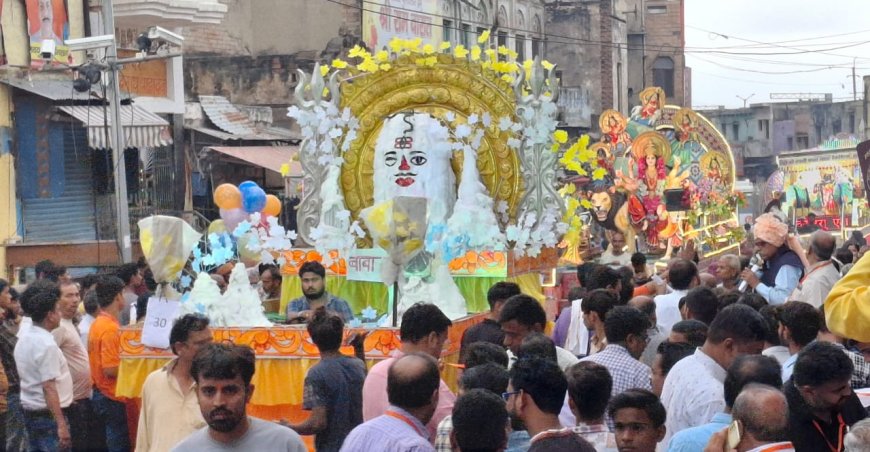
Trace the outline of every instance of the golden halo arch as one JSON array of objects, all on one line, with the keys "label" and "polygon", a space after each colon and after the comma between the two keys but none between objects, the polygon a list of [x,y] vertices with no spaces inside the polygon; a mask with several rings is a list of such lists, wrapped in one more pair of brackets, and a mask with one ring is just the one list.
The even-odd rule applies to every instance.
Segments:
[{"label": "golden halo arch", "polygon": [[[439,54],[436,66],[420,66],[412,57],[400,56],[390,70],[367,74],[361,74],[341,85],[341,109],[347,107],[360,123],[357,136],[343,156],[340,183],[346,206],[353,219],[357,219],[361,210],[373,204],[374,188],[373,184],[375,145],[385,119],[397,113],[410,110],[427,113],[446,123],[450,112],[456,117],[452,127],[465,122],[473,113],[481,117],[487,112],[493,120],[486,130],[478,152],[477,165],[482,182],[497,205],[502,201],[506,202],[511,219],[515,219],[523,189],[522,172],[518,156],[507,144],[511,131],[502,132],[498,127],[499,119],[506,116],[515,120],[516,104],[513,88],[505,81],[483,70],[478,63],[473,63],[445,54]],[[462,152],[456,152],[451,162],[458,184],[461,178]]]}]

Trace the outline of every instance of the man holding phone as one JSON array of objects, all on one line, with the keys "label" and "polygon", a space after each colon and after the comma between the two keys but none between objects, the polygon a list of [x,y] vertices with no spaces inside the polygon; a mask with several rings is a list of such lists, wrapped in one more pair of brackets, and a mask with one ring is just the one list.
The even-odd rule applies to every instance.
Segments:
[{"label": "man holding phone", "polygon": [[791,442],[787,441],[788,435],[787,402],[783,393],[774,387],[760,384],[749,384],[736,399],[733,410],[734,419],[728,428],[724,429],[713,436],[704,451],[709,452],[724,452],[728,451],[745,452],[794,452],[794,447]]}]

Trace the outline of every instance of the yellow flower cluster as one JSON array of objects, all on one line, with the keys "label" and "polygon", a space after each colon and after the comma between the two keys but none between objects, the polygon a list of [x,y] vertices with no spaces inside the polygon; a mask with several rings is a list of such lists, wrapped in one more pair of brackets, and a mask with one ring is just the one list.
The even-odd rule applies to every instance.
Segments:
[{"label": "yellow flower cluster", "polygon": [[[524,69],[527,80],[531,75],[533,60],[527,60],[521,63],[517,62],[518,52],[501,45],[496,49],[490,48],[488,44],[490,33],[487,29],[478,38],[479,45],[474,45],[469,48],[461,44],[454,45],[449,42],[442,42],[437,47],[432,44],[423,44],[422,38],[408,39],[393,38],[388,45],[390,51],[382,50],[373,54],[358,45],[349,50],[348,57],[363,60],[355,66],[356,70],[366,73],[372,73],[391,70],[394,55],[403,56],[413,55],[415,64],[422,67],[433,67],[438,64],[437,54],[445,52],[451,49],[454,57],[462,59],[469,58],[474,62],[479,62],[484,69],[489,69],[499,75],[501,79],[509,83],[513,82],[520,71]],[[349,68],[351,64],[341,59],[335,59],[328,65],[321,66],[320,71],[322,76],[326,77],[331,70],[340,70]],[[552,69],[554,65],[545,60],[542,64],[546,69]]]},{"label": "yellow flower cluster", "polygon": [[[565,151],[559,162],[565,169],[575,172],[580,175],[588,175],[588,171],[584,168],[584,164],[590,164],[597,165],[595,159],[596,155],[595,151],[588,149],[589,139],[589,135],[583,135]],[[558,130],[556,133],[563,132]],[[567,135],[565,137],[567,142]]]}]

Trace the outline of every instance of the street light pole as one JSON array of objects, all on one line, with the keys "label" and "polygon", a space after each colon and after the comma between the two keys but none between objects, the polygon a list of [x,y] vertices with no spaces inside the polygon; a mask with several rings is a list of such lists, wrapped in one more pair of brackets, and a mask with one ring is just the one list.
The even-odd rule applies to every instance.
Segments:
[{"label": "street light pole", "polygon": [[736,95],[737,98],[742,100],[743,102],[743,108],[746,108],[748,100],[754,96],[756,94],[754,93],[746,97],[745,98],[739,95]]},{"label": "street light pole", "polygon": [[[115,187],[116,215],[116,238],[122,263],[128,263],[132,261],[132,249],[127,191],[126,170],[124,151],[125,145],[121,116],[119,76],[119,69],[117,51],[117,43],[113,42],[106,50],[107,69],[109,87],[108,92],[109,101],[111,137],[111,147],[113,152]],[[115,35],[114,25],[113,4],[112,0],[101,1],[105,33]]]}]

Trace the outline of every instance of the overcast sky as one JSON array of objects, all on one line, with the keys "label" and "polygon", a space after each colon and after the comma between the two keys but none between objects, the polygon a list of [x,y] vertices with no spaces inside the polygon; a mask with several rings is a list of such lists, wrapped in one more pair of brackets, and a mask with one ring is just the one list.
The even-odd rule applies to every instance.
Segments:
[{"label": "overcast sky", "polygon": [[870,73],[870,0],[685,0],[686,64],[692,68],[692,102],[694,107],[724,105],[730,108],[743,106],[743,99],[752,95],[748,104],[770,102],[770,93],[831,93],[836,101],[852,99],[852,63],[856,56],[857,91],[860,99],[863,89],[862,76]]}]

